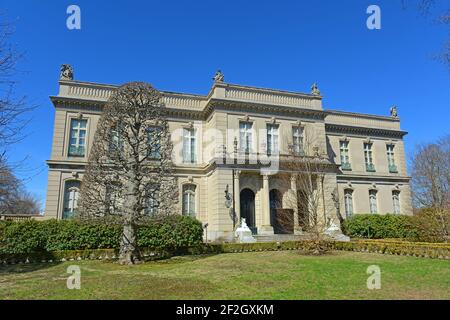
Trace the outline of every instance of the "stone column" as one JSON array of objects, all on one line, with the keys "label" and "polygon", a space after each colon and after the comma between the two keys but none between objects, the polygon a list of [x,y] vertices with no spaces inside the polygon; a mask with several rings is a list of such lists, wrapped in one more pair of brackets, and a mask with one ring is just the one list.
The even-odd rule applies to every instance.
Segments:
[{"label": "stone column", "polygon": [[240,226],[240,219],[241,215],[240,210],[240,175],[241,171],[239,170],[235,170],[234,173],[234,191],[233,189],[234,197],[234,204],[235,208],[234,208],[236,215],[236,220],[237,222],[236,226]]},{"label": "stone column", "polygon": [[258,228],[258,234],[274,234],[273,227],[271,226],[270,219],[270,208],[269,181],[269,177],[266,173],[263,176],[263,186],[261,199],[262,219],[261,227]]},{"label": "stone column", "polygon": [[302,230],[299,223],[298,200],[297,197],[298,197],[297,192],[297,182],[296,178],[297,178],[295,174],[293,174],[292,173],[290,182],[291,186],[290,187],[291,199],[290,201],[292,205],[294,213],[294,234],[301,234]]}]

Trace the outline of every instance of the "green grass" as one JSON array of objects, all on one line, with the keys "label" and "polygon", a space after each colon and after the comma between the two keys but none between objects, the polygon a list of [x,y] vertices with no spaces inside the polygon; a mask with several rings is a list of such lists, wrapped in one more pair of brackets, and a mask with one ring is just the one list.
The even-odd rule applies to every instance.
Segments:
[{"label": "green grass", "polygon": [[[0,267],[0,300],[5,299],[450,299],[450,262],[442,260],[348,252],[334,252],[321,257],[306,256],[294,251],[278,251],[224,254],[209,256],[187,256],[146,263],[134,266],[122,266],[115,263],[99,261],[80,261],[55,264],[42,264],[7,266]],[[73,264],[79,265],[81,269],[81,290],[66,289],[67,267]],[[368,276],[365,271],[369,265],[378,265],[381,269],[381,290],[368,290],[366,284]]]}]

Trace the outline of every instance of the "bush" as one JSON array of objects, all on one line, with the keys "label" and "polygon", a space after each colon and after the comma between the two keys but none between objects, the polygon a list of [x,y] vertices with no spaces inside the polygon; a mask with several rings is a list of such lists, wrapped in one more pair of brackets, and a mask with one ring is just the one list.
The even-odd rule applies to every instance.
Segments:
[{"label": "bush", "polygon": [[[26,254],[34,252],[50,252],[64,250],[109,249],[119,249],[122,230],[121,226],[113,221],[99,220],[88,221],[80,220],[52,220],[42,221],[29,220],[16,222],[0,222],[0,253],[15,254]],[[201,223],[193,218],[177,215],[151,220],[140,226],[137,233],[139,247],[149,247],[168,250],[177,250],[183,247],[194,246],[202,243],[203,231]]]},{"label": "bush", "polygon": [[344,221],[343,229],[345,234],[351,237],[357,237],[373,239],[394,238],[403,238],[413,240],[418,240],[418,232],[412,224],[412,217],[403,215],[393,215],[389,214],[385,215],[367,214],[358,214]]},{"label": "bush", "polygon": [[169,250],[175,250],[179,248],[194,246],[202,243],[203,235],[203,231],[202,224],[197,220],[188,216],[172,215],[172,216],[161,218],[148,225],[139,228],[137,237],[139,247],[162,248]]},{"label": "bush", "polygon": [[418,213],[413,216],[411,220],[411,226],[417,231],[420,241],[431,242],[448,242],[449,238],[448,237],[450,230],[450,212],[442,209],[434,209],[428,208],[422,210]]}]

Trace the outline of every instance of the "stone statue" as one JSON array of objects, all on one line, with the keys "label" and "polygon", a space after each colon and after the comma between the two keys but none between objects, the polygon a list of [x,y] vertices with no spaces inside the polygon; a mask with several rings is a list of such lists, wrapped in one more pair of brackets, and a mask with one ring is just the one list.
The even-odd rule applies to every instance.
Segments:
[{"label": "stone statue", "polygon": [[393,105],[395,106],[392,106],[390,109],[390,113],[391,117],[397,118],[398,116],[397,106]]},{"label": "stone statue", "polygon": [[71,65],[67,64],[63,64],[60,69],[60,80],[73,80],[73,69]]},{"label": "stone statue", "polygon": [[251,231],[246,223],[246,219],[242,217],[240,227],[236,229],[235,234],[236,241],[242,243],[252,243],[256,242],[256,240],[253,236]]},{"label": "stone statue", "polygon": [[319,95],[321,94],[319,88],[318,90],[318,86],[317,83],[313,83],[313,85],[311,87],[311,94],[315,95]]},{"label": "stone statue", "polygon": [[218,70],[215,74],[215,76],[213,78],[214,81],[217,82],[224,82],[224,74],[220,71],[222,70]]}]

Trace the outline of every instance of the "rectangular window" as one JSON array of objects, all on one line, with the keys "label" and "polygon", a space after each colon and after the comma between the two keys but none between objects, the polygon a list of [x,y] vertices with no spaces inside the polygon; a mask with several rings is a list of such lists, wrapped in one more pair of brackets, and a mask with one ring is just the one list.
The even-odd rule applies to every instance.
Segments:
[{"label": "rectangular window", "polygon": [[196,213],[196,205],[195,200],[196,186],[191,184],[189,184],[183,186],[183,194],[182,211],[183,215],[187,215],[190,216],[195,217]]},{"label": "rectangular window", "polygon": [[250,122],[240,122],[239,126],[240,138],[240,151],[246,153],[250,153],[252,150],[252,123]]},{"label": "rectangular window", "polygon": [[304,128],[302,127],[297,126],[292,128],[293,140],[293,151],[295,155],[304,155],[303,144],[304,132]]},{"label": "rectangular window", "polygon": [[377,205],[377,191],[375,190],[370,190],[369,193],[369,199],[370,209],[370,213],[375,214],[378,212]]},{"label": "rectangular window", "polygon": [[396,214],[400,214],[401,210],[400,205],[400,192],[398,191],[393,191],[392,193],[393,205],[394,213]]},{"label": "rectangular window", "polygon": [[278,133],[279,125],[272,124],[268,124],[267,127],[267,154],[270,155],[277,155],[279,152],[279,135]]},{"label": "rectangular window", "polygon": [[366,171],[371,172],[375,172],[375,167],[373,163],[373,156],[372,147],[372,143],[364,143],[364,153],[365,159]]},{"label": "rectangular window", "polygon": [[348,148],[349,142],[347,141],[340,141],[340,151],[341,165],[341,169],[344,170],[351,170],[351,168],[349,156],[349,146]]},{"label": "rectangular window", "polygon": [[345,197],[345,209],[346,217],[349,218],[353,215],[353,194],[352,190],[345,190],[344,199]]},{"label": "rectangular window", "polygon": [[386,144],[387,155],[389,172],[392,173],[396,173],[398,172],[397,168],[395,164],[394,147],[394,145],[392,144],[388,144],[387,146]]},{"label": "rectangular window", "polygon": [[159,213],[160,205],[160,186],[157,184],[149,184],[147,187],[146,204],[145,213],[150,216],[155,216]]},{"label": "rectangular window", "polygon": [[161,134],[162,130],[161,127],[153,126],[152,126],[148,128],[148,157],[152,159],[161,159]]},{"label": "rectangular window", "polygon": [[70,135],[68,155],[78,157],[85,157],[86,140],[87,120],[83,119],[72,119],[70,126]]},{"label": "rectangular window", "polygon": [[124,129],[123,125],[119,124],[113,127],[112,126],[110,133],[109,152],[117,155],[117,153],[121,153],[123,150],[123,139],[121,131]]},{"label": "rectangular window", "polygon": [[183,159],[184,163],[196,163],[196,130],[194,129],[189,129],[185,128],[184,130],[183,128]]}]

